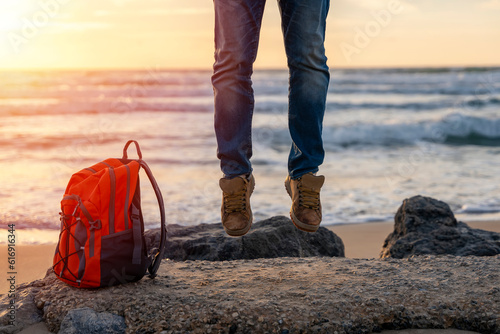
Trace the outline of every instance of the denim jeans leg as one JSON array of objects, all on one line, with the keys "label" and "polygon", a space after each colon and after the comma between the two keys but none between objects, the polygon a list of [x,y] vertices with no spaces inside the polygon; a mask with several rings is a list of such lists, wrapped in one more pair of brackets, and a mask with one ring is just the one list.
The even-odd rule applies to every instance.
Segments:
[{"label": "denim jeans leg", "polygon": [[329,0],[279,0],[284,40],[290,76],[289,81],[289,129],[292,140],[292,147],[289,155],[288,168],[289,175],[293,178],[297,178],[309,172],[317,172],[324,159],[324,151],[322,137],[322,126],[330,77],[324,45],[326,22],[329,6]]},{"label": "denim jeans leg", "polygon": [[230,178],[240,175],[251,173],[252,169],[250,161],[252,154],[252,147],[251,128],[254,105],[254,98],[251,77],[258,47],[259,36],[265,0],[214,0],[215,16],[215,62],[213,68],[212,82],[214,91],[214,106],[215,110],[214,121],[217,143],[217,155],[220,160],[221,169],[225,177]]}]

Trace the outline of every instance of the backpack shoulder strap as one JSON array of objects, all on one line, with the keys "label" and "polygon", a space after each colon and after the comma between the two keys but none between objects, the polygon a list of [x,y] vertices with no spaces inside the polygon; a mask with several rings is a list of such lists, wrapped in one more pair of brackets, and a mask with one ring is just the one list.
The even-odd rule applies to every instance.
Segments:
[{"label": "backpack shoulder strap", "polygon": [[161,224],[161,229],[160,244],[157,253],[153,255],[152,261],[148,269],[150,278],[154,278],[159,267],[161,260],[163,259],[166,242],[166,231],[165,214],[163,198],[161,192],[157,183],[149,167],[145,162],[141,160],[140,164],[145,171],[151,183],[158,201],[159,206],[160,210]]},{"label": "backpack shoulder strap", "polygon": [[137,152],[139,159],[137,160],[146,173],[151,183],[155,193],[158,203],[160,211],[161,223],[161,229],[160,244],[157,253],[152,255],[151,263],[148,269],[150,278],[154,278],[156,274],[162,259],[163,259],[166,242],[166,231],[165,214],[164,203],[162,195],[159,187],[149,167],[146,162],[142,160],[142,153],[139,146],[138,142],[134,140],[129,140],[126,144],[123,151],[123,159],[128,159],[127,154],[127,150],[130,144],[133,143],[135,144]]}]

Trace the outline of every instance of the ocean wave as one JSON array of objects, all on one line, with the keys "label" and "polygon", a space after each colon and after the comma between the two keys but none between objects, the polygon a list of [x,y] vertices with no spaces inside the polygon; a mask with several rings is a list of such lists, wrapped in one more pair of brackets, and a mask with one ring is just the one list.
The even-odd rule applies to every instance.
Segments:
[{"label": "ocean wave", "polygon": [[0,104],[0,116],[18,116],[41,115],[87,114],[98,114],[113,113],[120,114],[142,112],[146,111],[151,112],[213,112],[213,102],[209,104],[205,99],[195,99],[183,98],[176,101],[168,101],[168,98],[160,99],[140,99],[118,98],[118,99],[99,101],[63,101],[53,104],[47,103],[15,105],[4,105]]},{"label": "ocean wave", "polygon": [[[323,129],[323,137],[325,148],[334,150],[340,147],[345,148],[355,146],[402,146],[415,145],[422,142],[428,142],[436,144],[457,145],[474,145],[500,147],[500,119],[493,119],[457,114],[450,114],[437,121],[422,121],[414,123],[406,123],[384,124],[362,123],[340,126],[328,126]],[[287,129],[272,130],[262,127],[254,130],[254,138],[266,138],[270,146],[276,148],[290,145],[290,137]],[[259,136],[260,132],[265,132],[267,136]],[[268,131],[272,131],[270,136]]]},{"label": "ocean wave", "polygon": [[500,98],[495,97],[492,97],[488,98],[474,98],[466,101],[463,103],[470,107],[483,107],[489,105],[495,105],[500,104]]},{"label": "ocean wave", "polygon": [[31,71],[14,71],[2,72],[2,75],[8,79],[9,86],[16,85],[34,87],[39,86],[44,87],[64,84],[71,85],[81,84],[111,86],[131,85],[140,86],[148,86],[161,85],[165,86],[194,85],[210,83],[211,71],[203,71],[189,70],[185,71],[177,70],[146,69],[142,70],[106,70],[88,71],[84,70],[66,71],[60,71],[54,72],[49,70]]},{"label": "ocean wave", "polygon": [[409,96],[416,95],[439,96],[451,96],[454,98],[461,95],[463,99],[474,100],[483,99],[479,96],[484,95],[493,96],[496,94],[500,93],[500,87],[470,87],[450,86],[445,84],[439,85],[407,85],[403,84],[385,85],[360,85],[354,84],[350,85],[338,84],[331,84],[329,91],[334,94],[341,95],[361,95],[365,94]]},{"label": "ocean wave", "polygon": [[[178,96],[176,97],[158,97],[132,98],[124,97],[101,99],[96,98],[65,100],[47,99],[39,99],[35,101],[16,99],[11,102],[5,101],[0,101],[0,116],[56,115],[61,114],[91,114],[141,112],[147,111],[160,112],[213,112],[213,96]],[[462,108],[478,110],[494,107],[500,104],[500,98],[496,97],[478,99],[465,99],[461,101],[452,98],[434,99],[424,99],[420,102],[410,101],[405,102],[377,101],[349,101],[343,102],[339,99],[327,103],[327,112],[351,110],[398,110],[416,112]],[[287,112],[288,104],[286,97],[273,99],[273,98],[258,97],[255,106],[255,111],[266,113]]]},{"label": "ocean wave", "polygon": [[450,114],[440,120],[405,124],[384,124],[380,125],[366,124],[356,125],[351,128],[331,129],[331,136],[328,135],[329,131],[326,131],[327,142],[331,139],[342,146],[357,145],[361,144],[366,145],[380,145],[384,146],[401,145],[412,145],[422,141],[431,142],[439,144],[470,145],[493,146],[500,146],[500,119],[490,119],[459,114]]},{"label": "ocean wave", "polygon": [[[160,111],[213,112],[213,91],[210,80],[211,71],[169,71],[153,69],[141,71],[73,71],[53,73],[49,72],[8,72],[0,84],[0,116],[59,114],[82,114]],[[496,108],[500,103],[500,68],[411,68],[407,69],[333,69],[330,83],[327,107],[329,111],[346,110],[376,110],[383,109],[409,111],[444,110],[455,107],[477,109]],[[257,112],[267,112],[286,111],[288,107],[288,71],[259,70],[254,73],[253,80]]]},{"label": "ocean wave", "polygon": [[[384,123],[376,124],[369,121],[359,121],[355,123],[334,124],[325,126],[323,130],[323,138],[326,150],[332,150],[356,146],[378,146],[383,147],[416,145],[422,142],[444,145],[464,146],[468,145],[500,147],[500,118],[489,118],[453,113],[436,120],[401,121],[393,123]],[[101,146],[122,140],[124,134],[115,132],[116,128],[111,128],[111,132],[106,132],[104,127],[95,138],[91,136],[93,132],[72,133],[68,138],[67,132],[55,133],[48,133],[42,136],[28,136],[15,138],[8,136],[0,139],[0,147],[7,147],[21,151],[44,150],[56,148],[62,146],[79,148],[80,151],[97,144]],[[253,138],[256,145],[266,146],[276,150],[281,150],[291,144],[289,132],[284,117],[282,122],[276,123],[268,122],[253,127]],[[188,146],[195,145],[212,145],[213,139],[211,130],[204,133],[198,133],[195,142],[191,141],[192,134],[170,133],[163,134],[155,133],[141,135],[143,139],[156,139]],[[147,118],[155,114],[150,114],[143,116]]]},{"label": "ocean wave", "polygon": [[352,69],[334,69],[333,72],[341,72],[351,74],[358,72],[360,73],[364,73],[368,72],[382,74],[411,74],[418,73],[427,74],[454,73],[480,73],[487,72],[500,71],[500,67],[494,66],[490,67],[420,67],[398,68],[374,68]]},{"label": "ocean wave", "polygon": [[500,211],[500,204],[494,205],[482,204],[484,205],[464,205],[455,213],[462,214],[482,214],[495,213],[499,213]]}]

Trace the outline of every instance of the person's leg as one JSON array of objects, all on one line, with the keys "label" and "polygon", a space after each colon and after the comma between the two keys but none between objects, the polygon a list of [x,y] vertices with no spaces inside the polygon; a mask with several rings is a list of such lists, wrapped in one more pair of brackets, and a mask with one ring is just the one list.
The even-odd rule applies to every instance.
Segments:
[{"label": "person's leg", "polygon": [[214,91],[215,117],[215,129],[218,147],[217,155],[220,160],[221,169],[225,177],[230,179],[243,174],[249,175],[252,170],[250,160],[252,153],[251,127],[254,104],[254,99],[251,78],[253,70],[253,64],[256,58],[262,17],[265,4],[265,0],[214,0],[215,14],[215,59],[212,81]]},{"label": "person's leg", "polygon": [[324,158],[324,152],[322,138],[322,126],[328,87],[330,78],[324,46],[326,19],[329,8],[329,0],[279,0],[285,47],[290,75],[289,82],[289,129],[293,143],[289,156],[288,171],[291,178],[296,179],[305,174],[317,172]]},{"label": "person's leg", "polygon": [[218,147],[217,153],[224,176],[219,182],[222,193],[221,220],[226,233],[232,236],[241,236],[247,233],[251,226],[253,217],[250,205],[250,198],[255,185],[250,160],[252,153],[251,127],[254,104],[251,76],[253,71],[253,64],[256,58],[262,17],[265,4],[265,0],[214,0],[215,14],[215,60],[212,81],[214,90],[215,110],[215,129]]},{"label": "person's leg", "polygon": [[329,0],[279,0],[282,22],[282,27],[290,75],[289,82],[289,129],[292,140],[292,147],[289,155],[288,168],[288,176],[285,182],[285,187],[292,200],[292,206],[290,210],[290,216],[295,226],[301,230],[308,232],[314,232],[318,229],[322,219],[322,212],[320,198],[320,191],[324,181],[324,176],[318,176],[314,175],[323,161],[324,155],[322,136],[322,127],[329,81],[329,70],[327,66],[324,46],[326,19],[329,8]]}]

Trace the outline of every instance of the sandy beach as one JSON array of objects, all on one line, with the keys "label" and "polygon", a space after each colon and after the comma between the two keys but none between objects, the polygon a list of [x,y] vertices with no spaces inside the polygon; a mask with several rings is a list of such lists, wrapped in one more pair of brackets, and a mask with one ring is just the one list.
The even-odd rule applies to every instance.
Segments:
[{"label": "sandy beach", "polygon": [[[381,222],[379,223],[352,224],[325,226],[340,237],[344,241],[346,256],[348,258],[378,258],[383,243],[388,234],[392,232],[394,223],[392,222]],[[19,284],[30,282],[44,277],[48,268],[52,265],[53,254],[55,249],[55,244],[33,245],[21,245],[16,245],[16,283]],[[500,233],[500,221],[485,221],[481,222],[467,222],[471,227],[498,232]],[[4,277],[0,282],[0,294],[6,293],[8,287],[6,279],[8,270],[6,261],[2,261],[1,267]],[[0,245],[0,251],[2,255],[7,253],[7,245]]]}]

